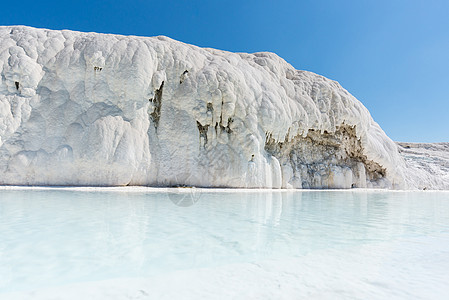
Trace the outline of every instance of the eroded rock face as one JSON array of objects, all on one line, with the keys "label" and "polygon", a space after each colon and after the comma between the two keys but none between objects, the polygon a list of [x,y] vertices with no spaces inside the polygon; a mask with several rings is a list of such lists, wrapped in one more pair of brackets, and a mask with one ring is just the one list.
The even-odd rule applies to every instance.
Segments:
[{"label": "eroded rock face", "polygon": [[298,71],[273,53],[240,54],[195,47],[163,37],[146,38],[65,31],[55,31],[16,26],[0,28],[0,184],[83,185],[140,185],[165,186],[181,184],[220,187],[309,188],[340,188],[363,187],[406,188],[405,164],[395,145],[373,120],[365,107],[336,82],[310,72]]},{"label": "eroded rock face", "polygon": [[334,133],[325,132],[321,133],[314,130],[310,130],[305,137],[301,136],[297,136],[288,142],[276,142],[268,136],[265,150],[279,160],[283,172],[283,187],[304,188],[361,188],[381,186],[389,186],[385,179],[386,170],[376,162],[368,160],[363,153],[363,149],[360,141],[357,137],[355,131],[355,126],[342,125],[336,129]]}]

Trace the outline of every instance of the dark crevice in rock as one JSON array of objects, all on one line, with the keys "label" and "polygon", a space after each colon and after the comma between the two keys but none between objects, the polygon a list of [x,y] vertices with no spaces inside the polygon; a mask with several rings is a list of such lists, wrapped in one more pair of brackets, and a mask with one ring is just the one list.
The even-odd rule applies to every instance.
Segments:
[{"label": "dark crevice in rock", "polygon": [[186,70],[181,74],[180,79],[180,83],[181,85],[187,76],[188,72],[188,71],[189,70]]},{"label": "dark crevice in rock", "polygon": [[199,131],[200,141],[200,146],[201,144],[201,138],[205,139],[204,140],[204,147],[207,143],[207,133],[209,126],[210,125],[204,125],[204,126],[199,122],[197,120],[197,126]]},{"label": "dark crevice in rock", "polygon": [[[230,127],[231,125],[234,121],[235,120],[231,117],[228,118],[227,126],[226,127],[222,125],[223,123],[223,115],[221,112],[219,122],[217,122],[215,126],[215,130],[218,134],[218,128],[219,126],[222,132],[224,131],[231,135],[232,131]],[[207,103],[207,111],[212,113],[212,115],[214,110],[212,104],[212,103]],[[223,107],[224,103],[222,100],[221,107],[221,111],[223,111]]]},{"label": "dark crevice in rock", "polygon": [[228,134],[232,133],[232,131],[230,127],[231,125],[234,121],[235,120],[231,117],[228,118],[228,123],[226,127],[225,126],[225,130]]},{"label": "dark crevice in rock", "polygon": [[221,105],[220,122],[219,120],[221,126],[222,123],[223,115],[222,116],[224,101],[223,103],[223,99]]},{"label": "dark crevice in rock", "polygon": [[208,102],[207,105],[207,112],[209,112],[213,113],[214,109],[213,110],[213,106],[211,102]]},{"label": "dark crevice in rock", "polygon": [[218,134],[218,127],[220,128],[221,132],[225,132],[229,134],[231,134],[233,132],[230,126],[233,122],[234,121],[230,116],[228,119],[228,123],[226,127],[220,124],[216,123],[215,126],[215,130]]},{"label": "dark crevice in rock", "polygon": [[153,111],[150,115],[155,127],[156,132],[159,124],[161,109],[162,95],[163,93],[164,81],[162,81],[160,88],[155,91],[155,93],[154,98],[150,98],[149,101],[153,103],[154,107]]}]

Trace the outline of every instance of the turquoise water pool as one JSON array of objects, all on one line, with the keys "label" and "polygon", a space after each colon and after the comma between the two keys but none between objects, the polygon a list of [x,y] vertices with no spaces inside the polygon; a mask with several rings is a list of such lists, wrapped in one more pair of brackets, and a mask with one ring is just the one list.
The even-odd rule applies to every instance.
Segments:
[{"label": "turquoise water pool", "polygon": [[[79,284],[114,281],[148,278],[160,285],[145,290],[144,282],[141,297],[172,295],[159,290],[166,284],[172,294],[179,286],[181,295],[194,297],[203,296],[209,298],[216,291],[216,298],[225,295],[236,298],[257,298],[261,290],[267,298],[295,298],[301,296],[329,298],[336,295],[357,299],[361,297],[367,299],[388,295],[392,298],[424,297],[447,299],[449,290],[449,192],[324,191],[253,191],[172,189],[72,190],[54,188],[38,190],[0,190],[0,295],[20,295],[35,290],[49,290]],[[190,294],[180,290],[196,284],[194,276],[205,277],[199,285],[212,294],[201,294],[202,290],[192,290]],[[249,296],[240,292],[236,297],[231,293],[240,289],[244,291],[253,290]],[[175,280],[180,276],[191,278],[180,283]]]}]

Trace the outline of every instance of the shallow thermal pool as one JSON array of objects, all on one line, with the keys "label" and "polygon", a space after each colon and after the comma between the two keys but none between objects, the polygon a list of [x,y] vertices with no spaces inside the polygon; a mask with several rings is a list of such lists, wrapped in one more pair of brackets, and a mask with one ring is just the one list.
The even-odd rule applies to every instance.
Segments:
[{"label": "shallow thermal pool", "polygon": [[0,299],[199,299],[296,299],[300,298],[321,299],[449,299],[449,192],[395,192],[356,190],[350,191],[251,191],[233,190],[128,188],[124,189],[17,189],[5,188],[0,191]]}]

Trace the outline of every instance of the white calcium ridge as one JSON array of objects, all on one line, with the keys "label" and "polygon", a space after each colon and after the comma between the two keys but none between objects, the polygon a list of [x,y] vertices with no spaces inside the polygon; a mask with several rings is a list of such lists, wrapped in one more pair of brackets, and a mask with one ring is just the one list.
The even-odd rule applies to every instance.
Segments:
[{"label": "white calcium ridge", "polygon": [[310,72],[299,71],[273,53],[236,53],[196,47],[164,37],[140,37],[39,29],[21,26],[0,26],[0,185],[66,185],[113,186],[134,185],[157,186],[189,185],[209,187],[272,188],[425,188],[434,189],[449,188],[447,180],[439,178],[427,182],[428,173],[411,172],[394,142],[389,139],[364,106],[336,82]]}]

